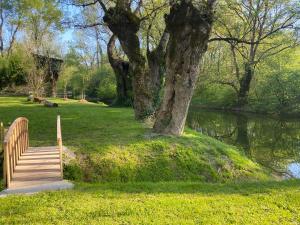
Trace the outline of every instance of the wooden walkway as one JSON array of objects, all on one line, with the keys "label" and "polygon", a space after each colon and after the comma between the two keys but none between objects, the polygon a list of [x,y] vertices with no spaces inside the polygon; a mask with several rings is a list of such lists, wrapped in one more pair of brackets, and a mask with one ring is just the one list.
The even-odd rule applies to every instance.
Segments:
[{"label": "wooden walkway", "polygon": [[59,115],[57,118],[57,146],[45,147],[29,147],[28,119],[22,117],[15,120],[6,133],[3,144],[4,148],[4,179],[7,189],[1,194],[18,193],[29,193],[36,192],[40,190],[53,190],[70,188],[74,185],[68,182],[63,180],[63,176],[62,151],[63,151],[61,130],[60,117]]},{"label": "wooden walkway", "polygon": [[12,177],[10,185],[11,189],[21,188],[45,184],[62,180],[61,174],[60,163],[60,155],[59,150],[55,147],[38,147],[34,148],[30,148],[21,155]]}]

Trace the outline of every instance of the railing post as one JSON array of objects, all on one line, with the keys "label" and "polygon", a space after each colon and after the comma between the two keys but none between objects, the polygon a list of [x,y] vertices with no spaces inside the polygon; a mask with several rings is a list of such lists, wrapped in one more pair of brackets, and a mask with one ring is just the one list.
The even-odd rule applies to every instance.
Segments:
[{"label": "railing post", "polygon": [[1,146],[0,144],[1,149],[0,153],[3,154],[3,175],[4,185],[6,185],[6,161],[5,152],[4,137],[4,126],[2,121],[0,124],[0,136]]},{"label": "railing post", "polygon": [[11,171],[9,160],[9,152],[8,145],[5,141],[3,144],[4,150],[4,158],[3,173],[4,173],[3,176],[6,187],[8,188],[10,187]]},{"label": "railing post", "polygon": [[60,159],[60,163],[61,177],[63,180],[63,150],[62,139],[61,128],[61,124],[60,115],[58,115],[57,118],[57,143],[59,151]]},{"label": "railing post", "polygon": [[4,139],[4,127],[3,122],[0,122],[0,135],[1,147],[0,145],[1,149],[1,150],[3,153],[4,155],[4,147],[3,143]]}]

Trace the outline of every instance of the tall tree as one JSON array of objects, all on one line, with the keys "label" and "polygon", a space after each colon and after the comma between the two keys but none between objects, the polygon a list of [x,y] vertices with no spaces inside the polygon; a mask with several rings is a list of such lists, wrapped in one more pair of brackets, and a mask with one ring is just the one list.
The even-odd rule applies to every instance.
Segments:
[{"label": "tall tree", "polygon": [[[162,80],[155,75],[161,76],[162,74],[152,73],[152,69],[161,67],[162,65],[160,60],[156,60],[158,57],[149,57],[147,62],[147,58],[143,53],[138,32],[140,31],[142,19],[139,15],[139,10],[142,5],[142,1],[139,2],[135,10],[133,10],[131,5],[132,1],[128,0],[117,0],[115,5],[110,7],[107,9],[103,2],[99,1],[105,13],[104,20],[113,34],[117,36],[123,49],[129,60],[131,67],[133,91],[134,107],[135,115],[136,119],[142,119],[150,115],[152,115],[155,110],[155,97],[157,96],[161,86],[161,82],[156,82]],[[162,39],[162,49],[167,45],[167,41],[163,41],[166,38],[163,34]],[[163,51],[157,51],[158,54],[164,54]],[[149,51],[148,56],[152,55]]]},{"label": "tall tree", "polygon": [[35,0],[37,1],[32,1],[25,18],[24,19],[24,29],[26,32],[33,49],[32,50],[39,54],[43,54],[47,49],[42,48],[47,44],[43,43],[49,39],[53,39],[57,31],[61,29],[61,21],[62,13],[59,8],[58,1],[56,0],[51,0],[47,1],[41,0]]},{"label": "tall tree", "polygon": [[199,73],[200,61],[207,49],[208,40],[211,32],[213,20],[215,0],[201,1],[182,0],[180,1],[172,1],[170,13],[166,16],[165,20],[167,31],[170,35],[170,39],[167,46],[166,63],[166,77],[164,95],[162,103],[158,112],[154,127],[155,132],[174,135],[181,135],[183,131],[189,106]]},{"label": "tall tree", "polygon": [[116,79],[117,87],[117,97],[114,101],[113,105],[130,105],[132,102],[132,78],[130,72],[130,63],[122,58],[116,54],[115,48],[116,36],[112,35],[107,46],[107,52],[110,64],[112,67],[114,71]]},{"label": "tall tree", "polygon": [[226,41],[229,44],[235,69],[236,82],[225,82],[234,88],[237,92],[237,106],[242,107],[248,103],[248,98],[251,82],[254,76],[256,67],[263,59],[276,54],[294,45],[291,36],[296,23],[300,5],[296,1],[290,0],[225,0],[220,6],[220,12],[226,16],[218,16],[217,25],[214,33],[216,37],[209,41],[220,40]]},{"label": "tall tree", "polygon": [[[102,27],[110,29],[113,34],[114,39],[108,42],[107,50],[113,50],[115,45],[114,38],[118,39],[124,52],[125,52],[127,59],[122,59],[125,68],[120,67],[120,58],[116,59],[116,54],[112,54],[114,51],[108,51],[109,61],[116,74],[117,84],[117,90],[120,95],[120,90],[124,90],[124,86],[119,78],[121,72],[124,76],[126,68],[131,70],[126,73],[131,75],[131,92],[136,119],[142,119],[153,114],[158,104],[159,93],[161,89],[164,62],[161,55],[163,55],[166,47],[167,34],[163,35],[162,41],[155,46],[146,43],[148,53],[145,53],[142,45],[150,39],[145,37],[145,42],[140,38],[144,36],[141,31],[144,27],[145,22],[150,16],[153,21],[155,16],[151,14],[154,8],[159,11],[162,6],[156,1],[152,1],[150,5],[143,12],[144,16],[140,12],[143,5],[143,1],[139,1],[136,5],[133,1],[124,1],[106,1],[105,4],[101,1],[85,2],[87,1],[73,1],[73,5],[84,7],[83,13],[86,15],[87,9],[94,8],[99,2],[102,10],[99,15],[93,18],[90,15],[85,17],[85,21],[77,23],[76,27],[92,29]],[[137,28],[134,32],[130,27],[132,28],[137,21]],[[131,66],[127,68],[124,62],[128,60]],[[99,17],[103,12],[105,16],[102,21]],[[137,42],[130,44],[129,37]],[[150,25],[148,30],[152,30]],[[119,103],[121,98],[117,98]],[[124,32],[128,32],[128,36]],[[116,11],[116,15],[113,11]]]}]

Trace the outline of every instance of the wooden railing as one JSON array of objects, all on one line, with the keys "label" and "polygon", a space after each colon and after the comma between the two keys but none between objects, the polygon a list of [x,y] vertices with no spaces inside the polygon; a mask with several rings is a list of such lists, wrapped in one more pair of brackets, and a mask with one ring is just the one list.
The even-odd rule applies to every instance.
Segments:
[{"label": "wooden railing", "polygon": [[60,163],[61,175],[62,180],[63,178],[63,146],[62,141],[61,124],[60,117],[58,114],[57,119],[57,143],[60,156]]},{"label": "wooden railing", "polygon": [[4,145],[3,146],[5,131],[3,122],[0,122],[0,157],[1,163],[0,161],[1,168],[2,170],[4,163],[3,164],[4,159],[4,147],[3,149]]},{"label": "wooden railing", "polygon": [[7,187],[8,188],[10,187],[10,183],[13,176],[14,171],[20,157],[22,153],[28,149],[29,143],[28,124],[28,120],[23,117],[19,117],[21,118],[17,118],[9,128],[4,138],[3,144],[4,152],[4,163],[3,168],[4,176],[4,180]]},{"label": "wooden railing", "polygon": [[1,141],[0,148],[0,155],[4,154],[3,153],[3,144],[5,132],[3,122],[0,122],[0,143]]}]

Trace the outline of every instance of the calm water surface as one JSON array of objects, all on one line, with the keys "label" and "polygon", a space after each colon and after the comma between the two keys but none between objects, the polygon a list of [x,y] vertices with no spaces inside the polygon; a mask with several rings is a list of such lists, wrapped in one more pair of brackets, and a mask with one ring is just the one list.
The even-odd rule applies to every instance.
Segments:
[{"label": "calm water surface", "polygon": [[189,113],[187,121],[188,126],[196,130],[201,133],[208,135],[232,145],[236,146],[250,158],[259,163],[280,173],[285,177],[289,177],[300,178],[300,119],[279,118],[275,118],[268,116],[249,114],[244,114],[219,111],[211,111],[200,109],[192,108]]}]

